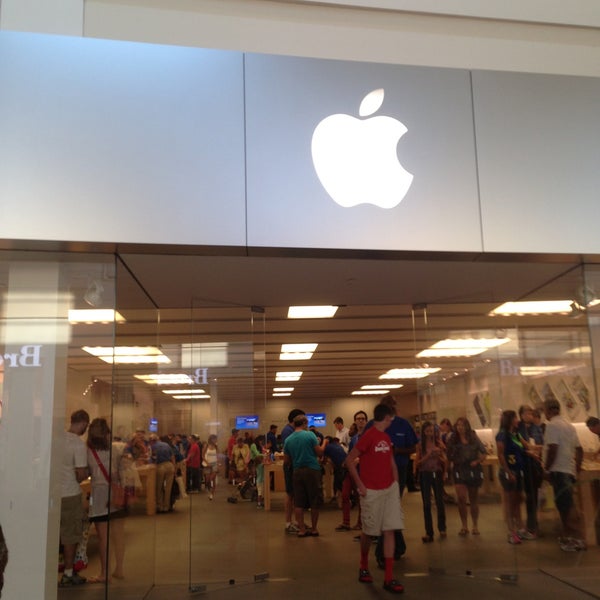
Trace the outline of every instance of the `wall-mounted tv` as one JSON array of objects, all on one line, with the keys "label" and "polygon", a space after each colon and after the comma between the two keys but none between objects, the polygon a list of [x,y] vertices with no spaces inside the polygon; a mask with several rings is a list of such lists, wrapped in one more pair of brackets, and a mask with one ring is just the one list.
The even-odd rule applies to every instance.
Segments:
[{"label": "wall-mounted tv", "polygon": [[154,432],[154,433],[158,432],[158,420],[154,418],[151,418],[149,422],[149,432]]},{"label": "wall-mounted tv", "polygon": [[308,426],[310,427],[321,428],[326,427],[326,413],[309,413],[305,415],[308,419]]},{"label": "wall-mounted tv", "polygon": [[244,415],[242,416],[236,416],[235,421],[235,429],[259,429],[259,419],[258,415]]}]

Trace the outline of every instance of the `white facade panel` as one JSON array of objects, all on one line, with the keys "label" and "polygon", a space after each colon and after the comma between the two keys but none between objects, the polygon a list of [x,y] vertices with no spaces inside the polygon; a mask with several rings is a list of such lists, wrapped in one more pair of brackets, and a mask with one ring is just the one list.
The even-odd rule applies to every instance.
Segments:
[{"label": "white facade panel", "polygon": [[550,76],[546,75],[475,72],[473,78],[484,248],[485,252],[597,253],[600,249],[597,228],[600,211],[600,79]]},{"label": "white facade panel", "polygon": [[0,41],[0,238],[176,244],[245,245],[242,54],[231,52],[3,32]]}]

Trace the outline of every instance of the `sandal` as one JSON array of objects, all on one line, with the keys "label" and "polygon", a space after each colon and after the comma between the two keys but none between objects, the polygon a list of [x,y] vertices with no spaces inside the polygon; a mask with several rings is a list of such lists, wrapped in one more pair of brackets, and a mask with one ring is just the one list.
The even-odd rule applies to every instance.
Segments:
[{"label": "sandal", "polygon": [[350,531],[351,529],[351,527],[349,525],[345,524],[339,524],[335,529],[335,531],[341,532],[344,531]]},{"label": "sandal", "polygon": [[463,528],[459,531],[458,535],[462,537],[467,536],[469,532],[467,529]]},{"label": "sandal", "polygon": [[319,532],[316,530],[312,530],[309,534],[310,536],[315,537],[319,537]]},{"label": "sandal", "polygon": [[471,535],[480,535],[480,531],[476,528],[472,529],[471,533],[473,534]]},{"label": "sandal", "polygon": [[303,531],[305,532],[298,532],[297,535],[298,538],[303,538],[310,537],[311,535],[311,533],[307,531]]}]

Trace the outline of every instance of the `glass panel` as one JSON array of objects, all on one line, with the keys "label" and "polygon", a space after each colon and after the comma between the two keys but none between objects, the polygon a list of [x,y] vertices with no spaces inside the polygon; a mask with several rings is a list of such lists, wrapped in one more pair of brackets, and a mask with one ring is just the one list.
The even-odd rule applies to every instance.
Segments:
[{"label": "glass panel", "polygon": [[[257,504],[255,463],[249,459],[254,436],[263,432],[266,425],[264,418],[265,401],[264,384],[264,314],[262,310],[243,307],[203,308],[199,300],[192,308],[192,339],[182,351],[182,366],[188,373],[198,397],[188,400],[191,414],[191,433],[198,437],[203,459],[200,469],[198,490],[193,482],[189,501],[190,519],[190,589],[199,590],[211,586],[227,585],[230,580],[247,581],[266,569],[262,545],[255,542],[261,538],[260,519],[249,518],[245,508],[234,504]],[[224,503],[232,506],[223,514]]]},{"label": "glass panel", "polygon": [[[596,464],[592,460],[599,445],[597,436],[591,435],[584,424],[588,416],[597,413],[594,371],[590,353],[594,346],[596,308],[594,291],[598,270],[586,269],[585,286],[582,270],[574,270],[523,300],[568,300],[572,302],[569,314],[488,316],[496,305],[482,304],[456,305],[433,305],[413,309],[416,366],[441,369],[417,382],[418,410],[413,417],[416,427],[422,427],[424,420],[448,418],[453,422],[465,416],[488,452],[483,465],[483,481],[478,494],[480,536],[473,536],[474,495],[464,508],[467,532],[458,553],[444,553],[441,547],[432,545],[427,554],[430,566],[495,577],[512,582],[525,568],[548,568],[552,565],[555,539],[561,535],[561,522],[550,483],[540,481],[536,460],[527,458],[515,471],[525,490],[520,494],[504,490],[500,477],[512,483],[512,477],[499,469],[497,438],[503,413],[510,422],[509,410],[517,414],[522,406],[540,410],[547,399],[558,399],[562,417],[574,425],[586,455],[584,470],[575,487],[575,501],[584,518],[583,537],[596,544]],[[486,339],[504,342],[482,351],[437,353],[433,350],[444,339],[468,341]],[[459,508],[453,502],[446,505],[449,538],[463,528]],[[531,453],[541,454],[539,430],[530,426],[523,430]],[[476,550],[491,537],[498,541],[492,562],[485,553]],[[567,565],[579,564],[582,555],[565,553]],[[506,543],[510,532],[521,530],[516,544]],[[460,487],[454,485],[446,490],[458,500]],[[538,544],[528,541],[529,533],[541,536]],[[508,500],[515,498],[515,510],[508,512]],[[504,445],[512,448],[510,434]],[[507,452],[507,461],[513,460],[514,453]],[[525,485],[530,491],[526,502]]]},{"label": "glass panel", "polygon": [[108,587],[107,598],[120,598],[124,588],[132,593],[145,593],[157,580],[156,564],[163,532],[160,522],[156,521],[158,467],[154,459],[156,455],[151,438],[153,434],[164,435],[172,431],[164,422],[162,398],[148,378],[155,378],[163,361],[172,360],[161,344],[159,312],[126,267],[117,260],[116,273],[115,306],[117,313],[113,360],[105,364],[98,360],[96,376],[105,388],[104,378],[113,384],[105,391],[112,402],[109,412],[113,437],[113,464],[119,456],[118,471],[121,483],[125,488],[127,504],[125,519],[119,513],[109,522],[108,571],[113,580],[113,586]]},{"label": "glass panel", "polygon": [[[64,471],[65,430],[72,429],[71,448],[81,444],[75,452],[80,473],[84,476],[88,457],[85,445],[85,424],[71,423],[71,414],[84,410],[92,417],[111,414],[110,375],[110,367],[106,378],[100,378],[96,369],[97,360],[81,348],[99,345],[113,346],[113,314],[101,316],[89,312],[94,309],[111,308],[114,304],[114,265],[112,257],[103,256],[24,253],[2,253],[0,260],[1,363],[0,378],[2,393],[0,440],[1,455],[5,457],[19,447],[19,461],[3,461],[0,476],[7,513],[2,512],[1,519],[9,545],[10,558],[4,591],[7,597],[57,597],[57,569],[75,567],[75,573],[89,562],[99,561],[97,538],[91,534],[87,548],[80,529],[82,522],[84,533],[88,531],[87,513],[90,481],[85,479],[78,485],[75,468]],[[61,502],[64,495],[74,499],[70,521],[74,528],[60,544]],[[14,540],[40,540],[34,553],[30,543],[23,545]],[[32,572],[44,576],[31,577]]]}]

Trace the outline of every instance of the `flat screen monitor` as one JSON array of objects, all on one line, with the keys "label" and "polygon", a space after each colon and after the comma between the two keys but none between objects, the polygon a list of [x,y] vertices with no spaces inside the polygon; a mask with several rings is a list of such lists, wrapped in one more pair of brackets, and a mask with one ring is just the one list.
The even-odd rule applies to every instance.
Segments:
[{"label": "flat screen monitor", "polygon": [[154,432],[154,433],[158,432],[158,420],[154,418],[151,418],[149,424],[149,432]]},{"label": "flat screen monitor", "polygon": [[236,420],[235,429],[259,429],[259,419],[258,415],[244,415],[242,416],[236,416]]},{"label": "flat screen monitor", "polygon": [[309,427],[321,428],[326,427],[326,413],[307,413],[308,423]]}]

